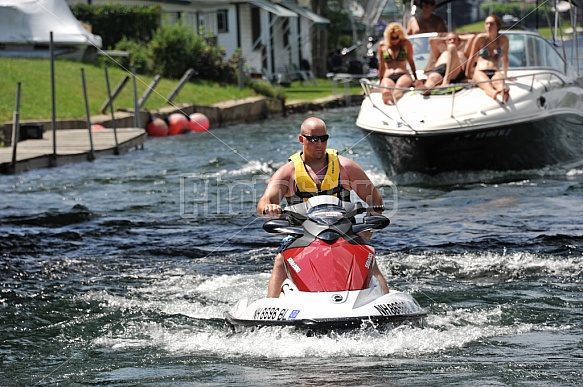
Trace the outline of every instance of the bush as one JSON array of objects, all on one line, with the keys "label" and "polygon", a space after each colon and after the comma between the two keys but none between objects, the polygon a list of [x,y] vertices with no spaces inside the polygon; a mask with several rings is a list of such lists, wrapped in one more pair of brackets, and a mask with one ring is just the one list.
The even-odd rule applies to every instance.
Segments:
[{"label": "bush", "polygon": [[237,83],[237,62],[240,57],[235,55],[231,61],[223,62],[224,52],[218,48],[208,44],[202,34],[197,34],[189,28],[180,23],[170,26],[165,26],[158,31],[150,44],[153,60],[153,70],[167,78],[180,78],[190,67],[196,71],[196,78],[222,83]]},{"label": "bush", "polygon": [[156,31],[159,27],[161,22],[161,10],[160,6],[134,6],[109,3],[101,5],[90,5],[78,3],[71,7],[72,12],[77,19],[90,24],[92,28],[93,33],[102,37],[103,48],[108,49],[115,47],[117,43],[126,38],[133,40],[146,42],[151,40]]},{"label": "bush", "polygon": [[136,73],[141,74],[151,74],[152,72],[151,64],[152,60],[152,55],[150,47],[142,42],[131,40],[124,38],[115,46],[115,50],[126,51],[130,54],[126,57],[120,57],[116,59],[116,62],[126,70],[130,70],[133,65],[136,69]]},{"label": "bush", "polygon": [[275,87],[267,81],[263,80],[257,80],[250,82],[249,86],[257,93],[268,97],[284,101],[286,99],[285,90],[280,86]]},{"label": "bush", "polygon": [[151,42],[151,46],[154,62],[153,67],[155,72],[160,74],[168,78],[179,79],[191,66],[196,70],[198,59],[196,53],[201,52],[201,42],[197,35],[193,32],[179,23],[180,24],[165,26],[158,31]]},{"label": "bush", "polygon": [[244,66],[245,62],[240,48],[238,48],[233,55],[227,62],[221,61],[218,67],[219,72],[222,74],[223,81],[220,83],[227,83],[234,84],[238,83],[239,63],[242,62],[241,64]]}]

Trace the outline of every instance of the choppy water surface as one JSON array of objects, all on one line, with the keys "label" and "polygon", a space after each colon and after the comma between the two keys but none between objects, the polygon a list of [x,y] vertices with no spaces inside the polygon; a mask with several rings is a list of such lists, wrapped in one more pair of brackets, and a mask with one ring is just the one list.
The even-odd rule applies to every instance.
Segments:
[{"label": "choppy water surface", "polygon": [[358,161],[382,190],[390,207],[391,226],[375,235],[379,264],[392,286],[412,293],[429,312],[427,329],[401,328],[385,333],[367,331],[309,337],[293,330],[270,329],[234,334],[223,326],[222,314],[241,297],[263,298],[279,237],[264,233],[253,208],[269,176],[298,146],[297,135],[303,115],[148,141],[144,150],[87,163],[0,177],[0,380],[2,385],[259,385],[444,385],[578,385],[583,379],[583,292],[582,277],[583,230],[583,171],[554,169],[508,173],[451,174],[433,177],[410,175],[393,182],[384,175],[361,132],[355,128],[356,108],[322,113],[329,126],[329,146]]}]

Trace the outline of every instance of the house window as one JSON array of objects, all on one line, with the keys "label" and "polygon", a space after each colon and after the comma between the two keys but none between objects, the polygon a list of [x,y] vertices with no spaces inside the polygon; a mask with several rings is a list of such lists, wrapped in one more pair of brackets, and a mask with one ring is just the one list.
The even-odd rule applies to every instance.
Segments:
[{"label": "house window", "polygon": [[258,49],[261,43],[261,28],[260,9],[257,7],[251,7],[251,28],[253,43],[253,48],[254,50]]},{"label": "house window", "polygon": [[228,33],[228,11],[226,10],[218,10],[217,13],[217,32],[220,33]]},{"label": "house window", "polygon": [[289,18],[285,18],[287,19],[284,19],[283,26],[282,31],[283,29],[283,42],[284,48],[288,48],[289,44],[289,32],[290,34],[289,27]]}]

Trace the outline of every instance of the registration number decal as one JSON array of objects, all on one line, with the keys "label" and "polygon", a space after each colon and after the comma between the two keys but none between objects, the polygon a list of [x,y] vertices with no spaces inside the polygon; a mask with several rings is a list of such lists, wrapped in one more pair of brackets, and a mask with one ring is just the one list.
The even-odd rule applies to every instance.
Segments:
[{"label": "registration number decal", "polygon": [[268,308],[257,308],[254,313],[253,319],[258,320],[285,320],[285,316],[289,309],[282,308],[270,307]]},{"label": "registration number decal", "polygon": [[412,311],[409,307],[406,302],[392,302],[394,303],[380,304],[374,306],[381,315],[387,316],[412,313]]}]

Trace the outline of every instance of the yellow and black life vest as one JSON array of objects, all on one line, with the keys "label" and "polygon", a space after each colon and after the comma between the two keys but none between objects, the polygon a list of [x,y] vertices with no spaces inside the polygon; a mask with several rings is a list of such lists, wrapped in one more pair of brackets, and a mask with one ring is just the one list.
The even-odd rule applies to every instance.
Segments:
[{"label": "yellow and black life vest", "polygon": [[333,195],[339,197],[344,201],[350,201],[350,191],[343,187],[340,180],[340,166],[338,160],[338,151],[331,149],[326,149],[328,162],[326,173],[321,183],[320,187],[318,187],[306,169],[304,162],[301,157],[301,152],[296,153],[288,159],[294,163],[296,188],[293,196],[286,198],[289,204],[295,204],[304,201],[313,196],[322,195]]}]

